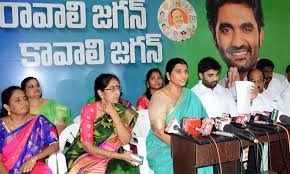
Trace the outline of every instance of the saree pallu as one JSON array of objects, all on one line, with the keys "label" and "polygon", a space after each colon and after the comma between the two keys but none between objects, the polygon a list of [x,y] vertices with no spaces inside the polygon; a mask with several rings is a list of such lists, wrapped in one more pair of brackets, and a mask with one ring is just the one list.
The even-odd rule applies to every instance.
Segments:
[{"label": "saree pallu", "polygon": [[[57,131],[53,124],[48,121],[45,117],[41,115],[42,116],[36,116],[31,120],[11,132],[8,131],[3,121],[0,121],[0,154],[2,154],[2,162],[7,169],[9,170],[9,174],[15,174],[20,173],[20,169],[23,164],[33,156],[42,152],[44,148],[50,145],[50,144],[58,142],[58,136]],[[42,160],[38,160],[31,173],[44,173],[42,174],[52,173],[50,169],[44,164]]]},{"label": "saree pallu", "polygon": [[69,108],[56,102],[55,100],[49,100],[43,104],[39,107],[33,111],[32,110],[31,114],[40,115],[40,114],[45,116],[49,121],[55,125],[57,125],[62,119],[66,124],[67,126],[73,123],[73,119],[71,116]]},{"label": "saree pallu", "polygon": [[[86,152],[83,147],[81,137],[82,126],[89,126],[87,125],[83,125],[84,120],[86,117],[90,117],[90,113],[85,110],[87,110],[95,114],[97,109],[96,102],[92,102],[94,103],[87,104],[84,108],[81,115],[81,128],[77,135],[75,140],[68,149],[65,154],[70,174],[80,174],[87,173],[102,174],[107,173],[130,174],[139,173],[139,168],[133,166],[125,161],[103,157],[98,157]],[[109,115],[105,114],[97,119],[92,119],[93,125],[93,145],[106,150],[114,152],[120,152],[121,143],[115,131],[115,127],[113,123],[112,119]],[[137,118],[137,113],[134,111],[125,107],[124,105],[119,104],[115,104],[115,108],[120,117],[122,122],[130,129],[134,126]]]},{"label": "saree pallu", "polygon": [[145,95],[144,95],[139,98],[138,99],[136,103],[136,110],[138,111],[139,110],[143,110],[148,109],[149,103],[149,101]]},{"label": "saree pallu", "polygon": [[[156,174],[173,174],[173,161],[171,157],[171,151],[170,146],[165,143],[160,139],[156,137],[152,129],[150,129],[146,142],[147,154],[147,159],[150,167],[154,172]],[[183,91],[173,107],[171,108],[166,117],[166,126],[173,117],[180,123],[182,118],[184,117],[199,118],[207,116],[207,114],[201,102],[197,96],[191,91],[189,89],[183,88]],[[208,167],[198,168],[198,174],[212,174],[213,170],[212,165]]]}]

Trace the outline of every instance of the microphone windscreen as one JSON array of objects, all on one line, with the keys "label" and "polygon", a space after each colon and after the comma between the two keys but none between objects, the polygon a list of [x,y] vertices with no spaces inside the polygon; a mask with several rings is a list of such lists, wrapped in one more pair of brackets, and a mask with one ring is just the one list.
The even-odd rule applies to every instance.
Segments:
[{"label": "microphone windscreen", "polygon": [[236,127],[230,124],[228,124],[223,127],[223,131],[227,132],[234,133],[234,134],[238,132],[236,131],[238,131]]},{"label": "microphone windscreen", "polygon": [[281,122],[287,125],[290,125],[290,117],[285,115],[280,115],[279,119],[280,119]]}]

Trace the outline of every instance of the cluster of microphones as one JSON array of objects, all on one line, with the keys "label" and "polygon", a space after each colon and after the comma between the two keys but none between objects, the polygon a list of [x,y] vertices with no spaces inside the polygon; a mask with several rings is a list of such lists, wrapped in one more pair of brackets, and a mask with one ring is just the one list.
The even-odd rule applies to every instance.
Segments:
[{"label": "cluster of microphones", "polygon": [[[243,115],[232,117],[229,115],[221,117],[211,118],[204,118],[199,122],[201,122],[200,126],[192,125],[187,125],[186,127],[182,126],[182,128],[176,119],[172,119],[164,131],[171,134],[176,134],[193,137],[194,134],[191,130],[197,131],[200,135],[205,136],[212,134],[228,137],[238,137],[246,139],[255,143],[259,142],[251,132],[246,129],[241,128],[247,125],[262,127],[267,128],[272,125],[278,123],[284,125],[290,125],[290,117],[278,112],[280,111],[275,109],[271,112],[258,113]],[[188,126],[192,126],[191,129],[188,129]],[[197,119],[191,118],[195,121]]]}]

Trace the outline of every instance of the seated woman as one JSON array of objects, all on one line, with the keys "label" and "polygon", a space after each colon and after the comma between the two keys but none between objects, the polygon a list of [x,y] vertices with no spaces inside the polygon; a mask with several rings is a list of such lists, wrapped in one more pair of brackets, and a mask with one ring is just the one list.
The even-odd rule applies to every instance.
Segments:
[{"label": "seated woman", "polygon": [[95,89],[95,97],[96,101],[85,105],[82,110],[80,130],[75,140],[68,149],[65,155],[67,160],[68,168],[70,174],[83,173],[99,173],[97,174],[106,173],[138,173],[139,168],[133,166],[136,161],[130,156],[133,152],[127,151],[123,153],[118,152],[121,146],[130,142],[131,138],[131,130],[135,123],[137,115],[137,113],[121,104],[118,103],[121,88],[119,80],[115,75],[109,74],[102,74],[96,77],[94,91]]},{"label": "seated woman", "polygon": [[[178,58],[174,58],[169,60],[166,66],[166,77],[165,81],[166,85],[162,89],[155,92],[150,101],[149,108],[149,115],[151,126],[151,128],[148,135],[146,144],[147,148],[147,159],[150,167],[154,172],[156,174],[173,174],[173,161],[171,157],[170,143],[171,139],[170,135],[164,133],[165,128],[169,121],[173,118],[177,119],[179,123],[184,116],[188,117],[197,118],[206,117],[207,114],[200,100],[193,92],[188,89],[183,87],[187,84],[186,83],[188,78],[188,68],[187,63],[182,59]],[[198,173],[210,174],[213,173],[212,167],[206,167],[198,169]]]},{"label": "seated woman", "polygon": [[61,133],[64,128],[74,122],[70,114],[70,110],[67,107],[60,104],[55,101],[56,100],[44,99],[42,97],[42,92],[39,81],[34,77],[26,77],[21,83],[21,87],[25,92],[27,96],[30,103],[30,113],[35,115],[39,114],[43,115],[52,123],[56,126],[59,135]]},{"label": "seated woman", "polygon": [[138,98],[136,106],[136,109],[139,110],[148,109],[149,103],[150,100],[152,95],[158,90],[162,87],[163,82],[162,81],[162,76],[160,70],[156,68],[154,68],[149,70],[146,76],[146,83],[147,87],[146,92],[142,96]]},{"label": "seated woman", "polygon": [[11,86],[3,91],[1,95],[3,107],[2,107],[0,121],[0,174],[7,174],[29,173],[36,174],[52,174],[52,172],[44,162],[44,158],[58,151],[59,150],[57,130],[54,125],[47,120],[44,116],[40,115],[37,116],[29,114],[29,102],[23,90],[19,87],[15,86]]}]

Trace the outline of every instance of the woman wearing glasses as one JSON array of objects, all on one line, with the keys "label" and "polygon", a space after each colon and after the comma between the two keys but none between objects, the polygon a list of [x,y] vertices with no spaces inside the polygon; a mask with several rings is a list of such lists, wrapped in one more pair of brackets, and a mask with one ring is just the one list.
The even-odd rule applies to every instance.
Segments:
[{"label": "woman wearing glasses", "polygon": [[[149,116],[151,125],[151,129],[148,134],[146,143],[147,149],[147,158],[149,165],[155,174],[173,174],[173,161],[171,157],[171,151],[170,149],[171,139],[170,135],[164,133],[165,128],[168,124],[171,119],[176,119],[179,123],[183,117],[189,117],[196,118],[207,117],[207,114],[201,102],[197,96],[191,91],[185,87],[188,77],[188,66],[186,62],[182,59],[178,58],[170,59],[166,65],[166,71],[165,86],[161,89],[154,93],[150,101],[149,108]],[[207,167],[205,168],[200,168],[198,171],[199,174],[210,174],[213,172],[211,167]]]},{"label": "woman wearing glasses", "polygon": [[95,89],[95,97],[96,101],[85,105],[82,110],[80,130],[75,140],[66,152],[66,158],[70,174],[83,173],[123,173],[126,167],[126,172],[133,173],[138,172],[138,168],[134,166],[134,162],[138,162],[130,156],[133,152],[127,151],[122,153],[118,151],[121,145],[124,145],[129,143],[131,139],[131,130],[136,121],[137,113],[121,104],[118,103],[121,88],[119,80],[115,75],[109,74],[102,74],[96,77],[94,91]]},{"label": "woman wearing glasses", "polygon": [[65,127],[69,125],[73,122],[73,120],[71,116],[69,108],[65,106],[60,104],[54,100],[42,98],[42,92],[39,81],[34,77],[26,77],[21,83],[21,87],[25,92],[27,96],[30,103],[30,113],[36,115],[40,114],[45,116],[48,120],[56,126],[59,135]]}]

